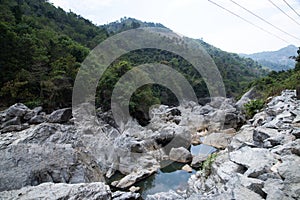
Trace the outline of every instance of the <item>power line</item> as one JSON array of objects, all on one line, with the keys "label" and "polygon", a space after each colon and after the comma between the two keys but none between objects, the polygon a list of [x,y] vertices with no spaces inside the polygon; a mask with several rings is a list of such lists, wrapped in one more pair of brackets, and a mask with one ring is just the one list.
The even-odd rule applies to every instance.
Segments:
[{"label": "power line", "polygon": [[286,0],[282,0],[286,3],[286,5],[292,9],[295,13],[296,14],[300,17],[300,14],[289,4]]},{"label": "power line", "polygon": [[271,0],[267,0],[278,9],[289,18],[293,21],[300,26],[300,23],[299,23],[294,19],[291,17],[284,11]]},{"label": "power line", "polygon": [[274,25],[258,15],[246,8],[236,2],[232,0],[230,0],[231,2],[235,4],[241,8],[245,10],[256,17],[268,24],[274,28],[290,36],[291,37],[300,41],[300,38],[297,37],[289,33]]},{"label": "power line", "polygon": [[213,1],[209,0],[207,0],[211,3],[230,13],[235,16],[252,25],[253,26],[254,26],[259,29],[277,38],[287,43],[289,43],[289,42],[282,38],[276,35],[271,32],[270,32],[263,28],[255,24],[248,20],[233,12],[220,5]]}]

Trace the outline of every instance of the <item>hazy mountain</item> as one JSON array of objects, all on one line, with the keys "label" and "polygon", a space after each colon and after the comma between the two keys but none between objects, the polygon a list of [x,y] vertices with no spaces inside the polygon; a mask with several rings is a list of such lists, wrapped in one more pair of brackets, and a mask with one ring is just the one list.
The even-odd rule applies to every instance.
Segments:
[{"label": "hazy mountain", "polygon": [[260,64],[272,70],[277,71],[286,70],[291,69],[295,67],[295,60],[290,58],[290,57],[298,55],[297,54],[298,47],[294,46],[295,45],[290,45],[277,51],[270,51],[262,52],[251,54],[239,54],[242,56],[248,58],[250,58],[256,61]]}]

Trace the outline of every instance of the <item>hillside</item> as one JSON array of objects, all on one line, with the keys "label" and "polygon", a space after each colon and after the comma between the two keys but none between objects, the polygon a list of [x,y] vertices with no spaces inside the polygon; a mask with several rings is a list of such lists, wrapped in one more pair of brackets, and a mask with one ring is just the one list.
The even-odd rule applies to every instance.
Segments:
[{"label": "hillside", "polygon": [[297,47],[293,45],[290,45],[286,47],[278,50],[279,51],[273,51],[263,52],[251,54],[239,54],[242,56],[248,58],[250,58],[256,61],[263,66],[275,71],[287,70],[290,69],[294,68],[295,64],[295,63],[294,59],[289,58],[297,55]]},{"label": "hillside", "polygon": [[[73,83],[80,64],[94,47],[111,35],[136,27],[164,27],[160,24],[143,22],[130,18],[125,18],[107,25],[97,26],[80,16],[72,12],[67,12],[50,4],[45,0],[26,0],[22,1],[12,0],[2,0],[0,6],[1,10],[0,19],[0,32],[1,36],[0,61],[0,107],[6,107],[16,102],[22,102],[31,107],[42,105],[48,112],[57,108],[70,106]],[[109,109],[110,95],[115,82],[114,78],[122,76],[126,71],[139,64],[156,62],[165,64],[179,69],[190,82],[199,98],[209,96],[205,84],[199,76],[195,75],[191,66],[180,58],[174,57],[168,52],[146,49],[125,55],[113,64],[105,77],[112,81],[100,82],[96,105]],[[235,54],[225,52],[202,41],[198,40],[213,58],[223,77],[228,96],[238,96],[250,82],[266,73],[257,63],[250,59],[244,59]],[[144,90],[138,91],[133,99],[133,107],[138,104],[145,104],[144,100],[146,96],[148,100],[146,107],[155,103],[162,102],[166,104],[173,104],[175,100],[167,89],[156,86],[146,86]],[[119,74],[117,68],[122,68],[123,73]],[[108,86],[109,90],[102,90],[103,86]]]},{"label": "hillside", "polygon": [[296,64],[294,68],[286,71],[282,71],[278,72],[274,71],[272,72],[267,76],[256,80],[252,83],[251,83],[249,88],[254,87],[255,85],[255,90],[258,95],[260,98],[265,99],[271,96],[279,95],[282,90],[287,89],[298,89],[299,91],[300,83],[300,49],[299,47],[297,52],[298,54],[296,58],[295,57]]}]

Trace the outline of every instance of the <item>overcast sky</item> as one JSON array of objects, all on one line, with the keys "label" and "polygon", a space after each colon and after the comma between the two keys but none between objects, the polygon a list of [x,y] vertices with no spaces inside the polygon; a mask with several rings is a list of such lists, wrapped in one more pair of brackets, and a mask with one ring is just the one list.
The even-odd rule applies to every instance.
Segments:
[{"label": "overcast sky", "polygon": [[[90,20],[95,24],[100,25],[115,21],[125,16],[135,18],[143,21],[160,23],[176,32],[192,38],[202,38],[207,42],[217,47],[230,52],[241,53],[250,53],[273,50],[277,50],[290,44],[300,46],[300,40],[294,38],[279,31],[250,14],[228,0],[212,0],[215,2],[236,13],[250,21],[289,42],[285,42],[255,27],[214,5],[207,0],[50,0],[54,5],[62,8],[67,11],[71,10],[76,13]],[[234,0],[286,32],[292,35],[300,38],[300,17],[293,12],[282,0],[271,0],[289,15],[296,20],[298,24],[291,20],[275,7],[267,0]],[[300,0],[286,0],[296,11],[300,14]]]}]

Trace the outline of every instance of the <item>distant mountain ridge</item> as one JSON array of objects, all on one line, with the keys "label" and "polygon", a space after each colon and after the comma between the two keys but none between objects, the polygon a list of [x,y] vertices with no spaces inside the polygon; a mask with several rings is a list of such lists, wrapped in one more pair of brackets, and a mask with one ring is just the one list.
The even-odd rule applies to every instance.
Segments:
[{"label": "distant mountain ridge", "polygon": [[239,55],[248,58],[250,58],[256,61],[260,64],[272,70],[277,71],[292,69],[295,67],[295,60],[289,57],[296,56],[298,48],[297,47],[293,45],[289,45],[289,46],[283,48],[278,50],[279,51],[270,51],[262,52],[251,54],[241,54]]},{"label": "distant mountain ridge", "polygon": [[128,17],[124,17],[119,20],[110,23],[105,25],[101,25],[102,28],[106,29],[106,31],[110,34],[114,34],[119,33],[124,31],[141,27],[151,27],[166,28],[168,28],[159,23],[147,22],[143,22],[143,21]]}]

